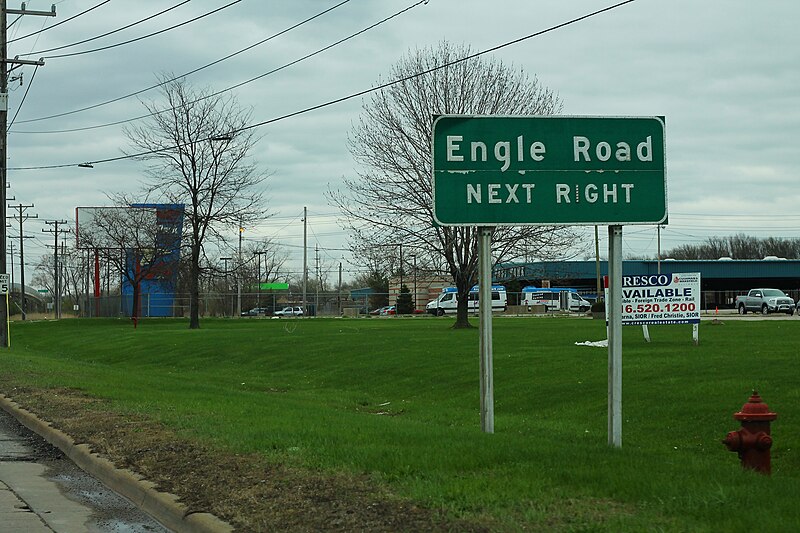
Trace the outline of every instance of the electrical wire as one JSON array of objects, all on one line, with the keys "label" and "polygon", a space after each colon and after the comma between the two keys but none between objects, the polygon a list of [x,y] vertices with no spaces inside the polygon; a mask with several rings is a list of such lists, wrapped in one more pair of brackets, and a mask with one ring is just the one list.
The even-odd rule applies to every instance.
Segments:
[{"label": "electrical wire", "polygon": [[39,55],[75,46],[96,40],[130,28],[142,23],[150,20],[179,7],[187,3],[192,0],[184,0],[184,1],[147,17],[113,30],[100,35],[65,45],[30,53],[24,55]]},{"label": "electrical wire", "polygon": [[[482,51],[406,76],[341,97],[269,119],[242,127],[224,134],[235,134],[292,118],[325,108],[393,86],[484,55],[560,29],[634,2],[637,0],[623,0],[623,1],[570,20],[504,43]],[[71,163],[22,167],[11,167],[6,170],[35,170],[74,167],[80,164],[87,165],[101,164],[142,157],[181,148],[206,139],[200,139],[186,143],[173,145],[168,147],[108,158],[88,161],[81,163]],[[428,2],[428,0],[422,0],[413,6]]]},{"label": "electrical wire", "polygon": [[[7,25],[7,30],[11,28],[17,22],[22,18],[22,15],[18,15],[16,19],[14,19],[11,23]],[[7,41],[10,42],[14,42],[12,41]]]},{"label": "electrical wire", "polygon": [[[278,72],[324,52],[372,29],[394,18],[419,5],[427,3],[430,0],[420,0],[412,5],[363,29],[313,52],[266,72],[234,85],[207,95],[187,103],[186,105],[192,105],[204,100],[215,97],[243,86]],[[46,132],[35,132],[38,133],[62,133],[82,131],[122,124],[144,119],[168,112],[172,111],[176,108],[167,108],[147,114],[132,118],[104,124],[86,127]],[[35,119],[31,119],[26,121],[20,121],[20,123],[33,121]],[[54,116],[62,116],[69,113]]]},{"label": "electrical wire", "polygon": [[[8,44],[39,34],[57,27],[77,18],[90,12],[100,7],[105,4],[110,2],[112,0],[104,0],[104,1],[73,16],[63,20],[46,28],[9,40],[7,43]],[[34,53],[30,54],[25,55],[33,55]]]},{"label": "electrical wire", "polygon": [[194,22],[216,13],[236,4],[243,0],[235,0],[227,4],[214,10],[177,24],[152,33],[122,42],[93,49],[63,54],[44,56],[45,59],[53,59],[71,57],[102,51],[137,42],[154,36],[159,35]]},{"label": "electrical wire", "polygon": [[[27,123],[41,121],[65,116],[97,108],[129,98],[160,87],[177,80],[194,74],[200,71],[220,63],[252,49],[299,27],[351,1],[352,0],[344,0],[339,3],[264,39],[221,58],[185,73],[159,83],[137,91],[83,108],[48,116],[24,120],[19,123]],[[110,126],[151,116],[146,114],[145,116],[118,122],[74,129],[45,132],[15,132],[18,133],[64,133]]]},{"label": "electrical wire", "polygon": [[39,65],[35,65],[35,67],[22,98],[19,104],[13,117],[8,126],[7,131],[14,123],[19,113],[22,108],[31,86],[32,86],[33,82],[38,71]]}]

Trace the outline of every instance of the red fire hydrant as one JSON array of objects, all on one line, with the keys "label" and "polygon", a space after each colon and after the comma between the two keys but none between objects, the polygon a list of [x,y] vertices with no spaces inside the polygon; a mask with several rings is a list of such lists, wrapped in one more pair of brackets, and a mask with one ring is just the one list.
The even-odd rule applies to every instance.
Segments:
[{"label": "red fire hydrant", "polygon": [[770,449],[772,445],[772,439],[770,435],[770,422],[777,418],[777,414],[769,411],[768,406],[762,400],[757,391],[754,390],[748,402],[744,404],[740,412],[735,413],[733,417],[741,422],[742,428],[737,431],[730,431],[722,442],[731,451],[737,452],[743,468],[751,469],[769,476],[771,472],[770,457]]}]

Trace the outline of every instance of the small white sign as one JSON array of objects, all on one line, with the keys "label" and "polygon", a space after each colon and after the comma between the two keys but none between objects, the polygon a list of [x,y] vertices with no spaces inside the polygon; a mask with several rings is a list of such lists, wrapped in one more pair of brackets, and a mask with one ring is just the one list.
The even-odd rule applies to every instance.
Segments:
[{"label": "small white sign", "polygon": [[674,273],[657,275],[623,276],[622,291],[622,325],[671,324],[700,324],[700,273]]},{"label": "small white sign", "polygon": [[0,273],[0,294],[8,294],[10,291],[10,275],[6,273]]}]

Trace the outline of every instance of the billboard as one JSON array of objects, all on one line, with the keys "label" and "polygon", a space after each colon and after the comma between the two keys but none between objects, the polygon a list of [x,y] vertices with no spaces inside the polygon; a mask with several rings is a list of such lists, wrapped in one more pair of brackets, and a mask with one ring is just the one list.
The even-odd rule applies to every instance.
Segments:
[{"label": "billboard", "polygon": [[[701,277],[699,272],[633,276],[622,276],[622,325],[671,324],[700,324],[700,295]],[[606,293],[606,306],[609,299]]]}]

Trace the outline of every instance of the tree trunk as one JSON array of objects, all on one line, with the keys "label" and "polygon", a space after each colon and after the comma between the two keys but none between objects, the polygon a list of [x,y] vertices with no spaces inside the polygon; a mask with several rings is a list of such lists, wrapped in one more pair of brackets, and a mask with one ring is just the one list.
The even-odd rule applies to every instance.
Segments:
[{"label": "tree trunk", "polygon": [[141,259],[137,254],[134,258],[133,273],[133,279],[131,280],[132,292],[132,300],[131,317],[135,330],[138,325],[139,312],[141,269]]},{"label": "tree trunk", "polygon": [[458,300],[457,305],[456,321],[452,327],[454,329],[468,329],[474,327],[469,323],[468,310],[469,293],[471,287],[468,281],[464,279],[460,276],[456,283]]},{"label": "tree trunk", "polygon": [[139,314],[140,298],[140,285],[138,280],[132,284],[132,301],[131,318],[133,322],[134,328],[136,329],[138,325]]}]

